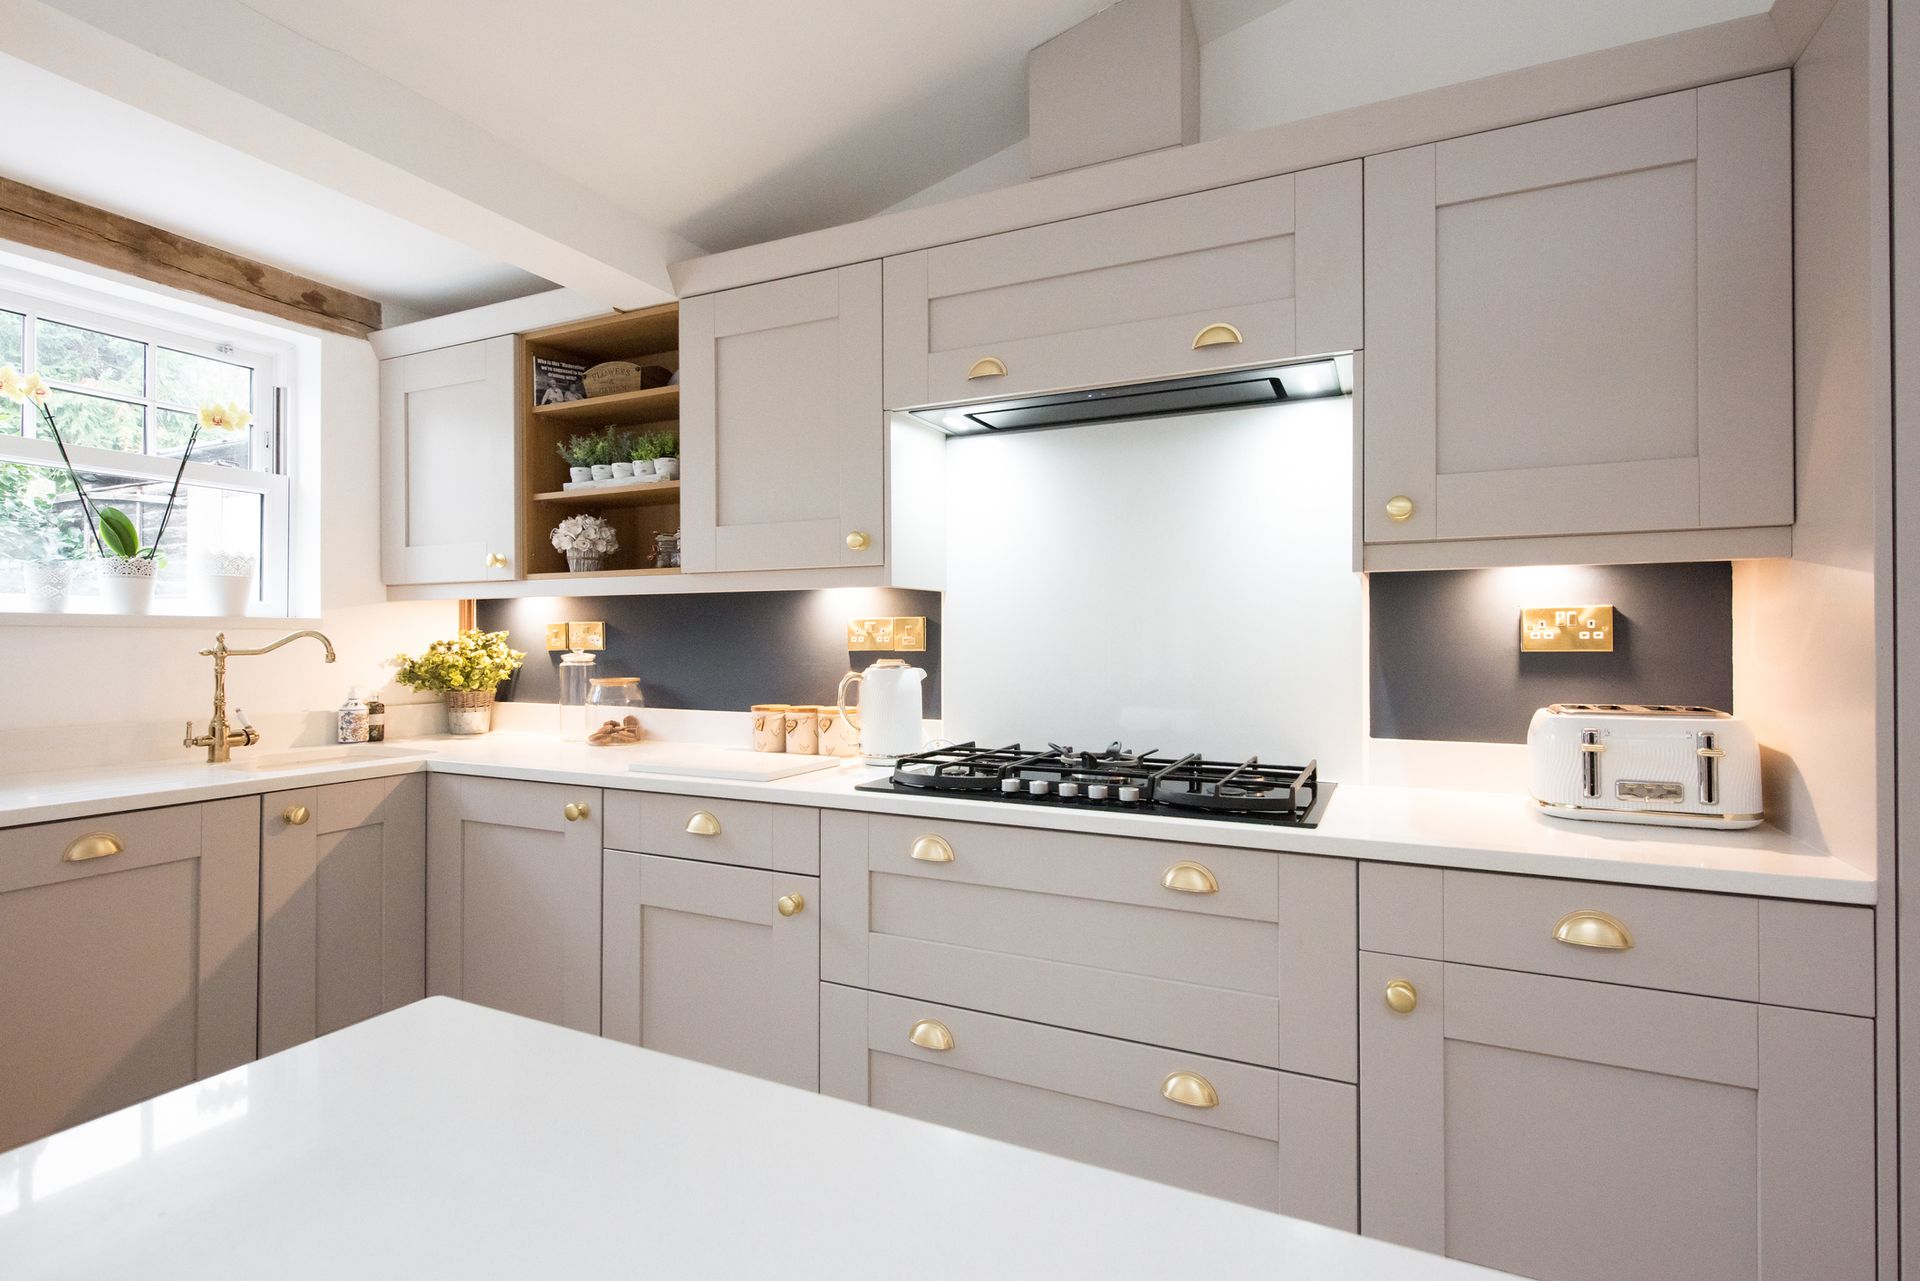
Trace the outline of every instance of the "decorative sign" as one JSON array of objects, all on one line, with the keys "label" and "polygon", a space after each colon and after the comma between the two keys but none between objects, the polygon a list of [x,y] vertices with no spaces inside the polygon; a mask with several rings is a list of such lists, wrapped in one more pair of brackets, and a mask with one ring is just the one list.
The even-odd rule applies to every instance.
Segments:
[{"label": "decorative sign", "polygon": [[1569,607],[1524,607],[1521,616],[1521,651],[1526,652],[1613,652],[1615,630],[1614,609],[1610,604]]}]

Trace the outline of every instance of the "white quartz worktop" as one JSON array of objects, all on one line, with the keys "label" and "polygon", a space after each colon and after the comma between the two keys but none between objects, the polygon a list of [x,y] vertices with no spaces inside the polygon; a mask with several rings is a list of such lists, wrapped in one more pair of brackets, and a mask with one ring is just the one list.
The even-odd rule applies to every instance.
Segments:
[{"label": "white quartz worktop", "polygon": [[0,1255],[8,1281],[124,1277],[155,1281],[353,1278],[781,1278],[786,1281],[892,1278],[1100,1277],[1115,1281],[1192,1276],[1330,1281],[1471,1281],[1503,1274],[445,998],[430,998],[0,1156]]},{"label": "white quartz worktop", "polygon": [[482,737],[418,739],[384,745],[390,756],[347,754],[334,761],[261,771],[189,763],[13,777],[0,784],[0,828],[422,770],[699,796],[752,800],[1209,844],[1844,903],[1872,904],[1877,886],[1871,877],[1841,859],[1827,856],[1771,826],[1732,832],[1567,821],[1543,816],[1524,795],[1341,784],[1314,830],[1146,814],[1115,814],[942,797],[877,794],[854,790],[886,772],[853,763],[775,781],[747,782],[628,772],[627,763],[639,757],[672,758],[672,743],[597,748],[532,733],[496,733]]}]

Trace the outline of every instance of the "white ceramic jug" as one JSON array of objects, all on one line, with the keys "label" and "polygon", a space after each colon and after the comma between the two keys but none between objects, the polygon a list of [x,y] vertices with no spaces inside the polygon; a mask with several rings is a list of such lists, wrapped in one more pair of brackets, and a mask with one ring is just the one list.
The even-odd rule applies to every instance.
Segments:
[{"label": "white ceramic jug", "polygon": [[[898,659],[881,659],[862,672],[850,672],[841,680],[837,694],[839,712],[860,732],[861,750],[868,761],[889,760],[919,750],[922,744],[922,685],[927,673]],[[850,685],[862,685],[857,709],[848,709],[847,701]]]}]

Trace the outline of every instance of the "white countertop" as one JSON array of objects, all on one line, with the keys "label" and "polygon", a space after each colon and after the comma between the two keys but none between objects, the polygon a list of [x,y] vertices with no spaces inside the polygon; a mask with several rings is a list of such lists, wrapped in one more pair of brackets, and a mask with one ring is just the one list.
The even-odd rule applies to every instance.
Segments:
[{"label": "white countertop", "polygon": [[773,781],[748,782],[628,772],[629,760],[672,755],[675,744],[651,742],[629,747],[591,747],[540,734],[499,732],[474,738],[445,737],[389,743],[384,748],[413,755],[381,757],[350,752],[331,762],[266,771],[188,763],[16,776],[0,784],[0,828],[423,770],[720,798],[742,799],[1249,848],[1853,904],[1873,904],[1877,886],[1870,876],[1841,859],[1822,854],[1771,825],[1735,832],[1570,821],[1547,817],[1523,795],[1347,784],[1338,785],[1317,829],[1303,829],[1148,814],[1114,814],[953,798],[860,793],[855,785],[883,777],[885,771],[852,764]]},{"label": "white countertop", "polygon": [[0,1255],[8,1281],[114,1277],[191,1281],[322,1278],[779,1278],[789,1281],[889,1278],[1103,1277],[1113,1281],[1191,1276],[1338,1281],[1471,1281],[1505,1275],[453,1000],[434,997],[0,1156]]}]

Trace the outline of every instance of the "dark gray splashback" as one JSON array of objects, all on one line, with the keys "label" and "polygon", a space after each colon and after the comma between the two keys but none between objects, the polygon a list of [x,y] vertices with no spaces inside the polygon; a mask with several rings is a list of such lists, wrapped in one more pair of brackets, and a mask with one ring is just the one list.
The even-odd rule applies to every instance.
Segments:
[{"label": "dark gray splashback", "polygon": [[[1696,703],[1733,711],[1731,565],[1719,563],[1531,568],[1372,574],[1369,580],[1371,733],[1378,738],[1522,743],[1533,710],[1554,702]],[[1518,613],[1523,606],[1567,606],[1608,603],[1615,607],[1616,645],[1612,654],[1520,653]]]},{"label": "dark gray splashback", "polygon": [[743,710],[755,703],[824,703],[832,701],[837,683],[850,666],[861,668],[887,654],[849,654],[845,647],[846,621],[858,617],[925,616],[929,622],[926,653],[898,655],[929,672],[924,687],[925,715],[940,717],[941,598],[939,593],[893,589],[847,588],[805,591],[497,600],[477,603],[478,626],[486,630],[507,630],[512,647],[528,652],[524,668],[500,692],[500,698],[536,702],[556,701],[558,654],[544,650],[547,621],[604,621],[608,645],[596,664],[605,674],[639,676],[647,704],[655,708]]}]

